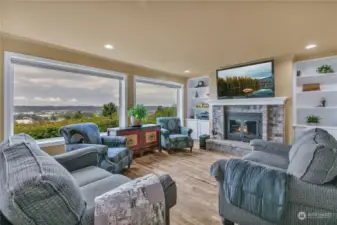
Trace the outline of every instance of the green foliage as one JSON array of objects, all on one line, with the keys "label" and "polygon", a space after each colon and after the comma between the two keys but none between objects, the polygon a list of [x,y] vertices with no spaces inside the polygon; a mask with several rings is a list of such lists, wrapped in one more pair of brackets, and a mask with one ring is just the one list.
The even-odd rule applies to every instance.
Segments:
[{"label": "green foliage", "polygon": [[112,114],[117,112],[117,107],[114,103],[110,102],[111,103],[105,104],[103,105],[102,112],[102,116],[107,117],[111,116]]},{"label": "green foliage", "polygon": [[37,122],[30,124],[21,124],[15,123],[14,128],[14,133],[26,133],[30,135],[36,139],[41,139],[57,137],[59,136],[58,131],[60,127],[70,124],[82,123],[91,122],[96,123],[99,128],[100,132],[106,132],[108,127],[117,127],[119,124],[119,119],[117,113],[115,113],[110,117],[85,117],[78,119],[73,118],[55,122],[49,121],[43,121]]},{"label": "green foliage", "polygon": [[146,119],[148,115],[147,116],[148,112],[147,109],[144,105],[141,104],[137,104],[137,105],[132,108],[131,107],[128,111],[128,115],[130,116],[134,116],[133,117],[138,120],[142,120]]},{"label": "green foliage", "polygon": [[323,65],[317,68],[317,72],[323,74],[328,73],[332,73],[334,72],[333,68],[329,65]]},{"label": "green foliage", "polygon": [[[256,91],[260,89],[260,80],[249,77],[239,77],[233,76],[235,77],[219,78],[218,79],[218,86],[219,96],[244,96],[253,91]],[[251,91],[244,93],[246,92],[242,91],[246,89],[251,89]]]},{"label": "green foliage", "polygon": [[83,118],[83,115],[81,111],[78,111],[74,113],[73,118],[73,119],[77,119],[78,120]]},{"label": "green foliage", "polygon": [[156,118],[159,117],[172,117],[177,116],[177,107],[175,106],[169,107],[165,107],[159,106],[154,114],[148,116],[146,120],[143,121],[143,124],[156,124]]},{"label": "green foliage", "polygon": [[320,117],[319,116],[311,115],[306,118],[307,119],[307,123],[313,123],[317,124],[320,123]]},{"label": "green foliage", "polygon": [[[118,127],[119,123],[119,115],[115,112],[108,116],[100,116],[94,115],[86,117],[81,113],[77,112],[72,115],[68,113],[64,118],[66,119],[59,121],[41,121],[35,122],[31,124],[22,124],[14,123],[14,133],[26,133],[36,139],[43,139],[57,137],[59,136],[58,130],[63,126],[71,124],[91,122],[95,123],[99,128],[100,132],[106,132],[108,128],[114,127]],[[177,106],[167,107],[163,107],[161,106],[157,108],[156,112],[148,116],[143,122],[145,124],[156,124],[156,117],[164,117],[177,116]]]}]

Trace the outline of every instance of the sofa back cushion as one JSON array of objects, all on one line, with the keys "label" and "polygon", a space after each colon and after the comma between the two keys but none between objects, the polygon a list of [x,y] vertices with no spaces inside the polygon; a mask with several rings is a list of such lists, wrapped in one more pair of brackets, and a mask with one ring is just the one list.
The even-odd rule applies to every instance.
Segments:
[{"label": "sofa back cushion", "polygon": [[180,128],[181,127],[180,118],[176,117],[160,117],[156,119],[158,125],[160,125],[162,129],[163,128],[169,131],[171,135],[172,134],[179,134],[181,133]]},{"label": "sofa back cushion", "polygon": [[49,225],[79,224],[86,207],[86,204],[78,186],[76,184],[73,177],[58,163],[50,156],[40,149],[34,139],[29,136],[24,134],[14,135],[0,144],[0,210],[9,221],[13,224],[19,225],[23,224],[30,225],[42,224]]},{"label": "sofa back cushion", "polygon": [[325,130],[317,128],[307,132],[305,136],[303,136],[293,145],[291,149],[292,155],[290,159],[290,163],[287,171],[291,174],[304,181],[316,184],[323,184],[332,181],[337,175],[337,142],[335,138]]}]

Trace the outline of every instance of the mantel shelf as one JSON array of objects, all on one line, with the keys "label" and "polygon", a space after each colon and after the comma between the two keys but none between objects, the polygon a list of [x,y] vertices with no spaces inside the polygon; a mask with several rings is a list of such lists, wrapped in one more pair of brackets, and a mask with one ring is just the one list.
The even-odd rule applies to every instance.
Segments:
[{"label": "mantel shelf", "polygon": [[207,101],[210,105],[284,105],[288,97],[272,97],[268,98],[253,98],[233,99],[215,99]]}]

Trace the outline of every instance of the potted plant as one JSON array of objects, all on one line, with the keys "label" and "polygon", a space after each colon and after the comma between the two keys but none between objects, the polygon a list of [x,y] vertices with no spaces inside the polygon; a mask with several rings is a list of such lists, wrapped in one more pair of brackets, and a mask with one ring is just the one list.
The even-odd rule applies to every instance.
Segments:
[{"label": "potted plant", "polygon": [[333,68],[329,65],[323,65],[317,68],[317,72],[321,74],[331,73],[335,73],[334,72]]},{"label": "potted plant", "polygon": [[320,123],[320,117],[313,115],[311,115],[307,117],[307,124],[310,125],[316,125]]},{"label": "potted plant", "polygon": [[146,119],[147,117],[148,112],[145,106],[141,104],[137,104],[137,105],[133,107],[128,110],[128,114],[130,117],[130,121],[132,126],[141,126],[142,124],[142,120]]}]

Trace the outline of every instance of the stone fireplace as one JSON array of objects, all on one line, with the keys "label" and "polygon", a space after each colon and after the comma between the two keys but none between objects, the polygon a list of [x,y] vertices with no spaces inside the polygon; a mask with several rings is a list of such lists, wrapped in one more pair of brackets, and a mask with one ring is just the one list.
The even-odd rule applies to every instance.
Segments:
[{"label": "stone fireplace", "polygon": [[248,99],[212,100],[211,99],[210,104],[212,108],[211,112],[212,124],[212,138],[218,140],[230,140],[248,142],[253,139],[259,139],[284,143],[284,105],[286,98],[284,97],[276,97],[274,98]]}]

